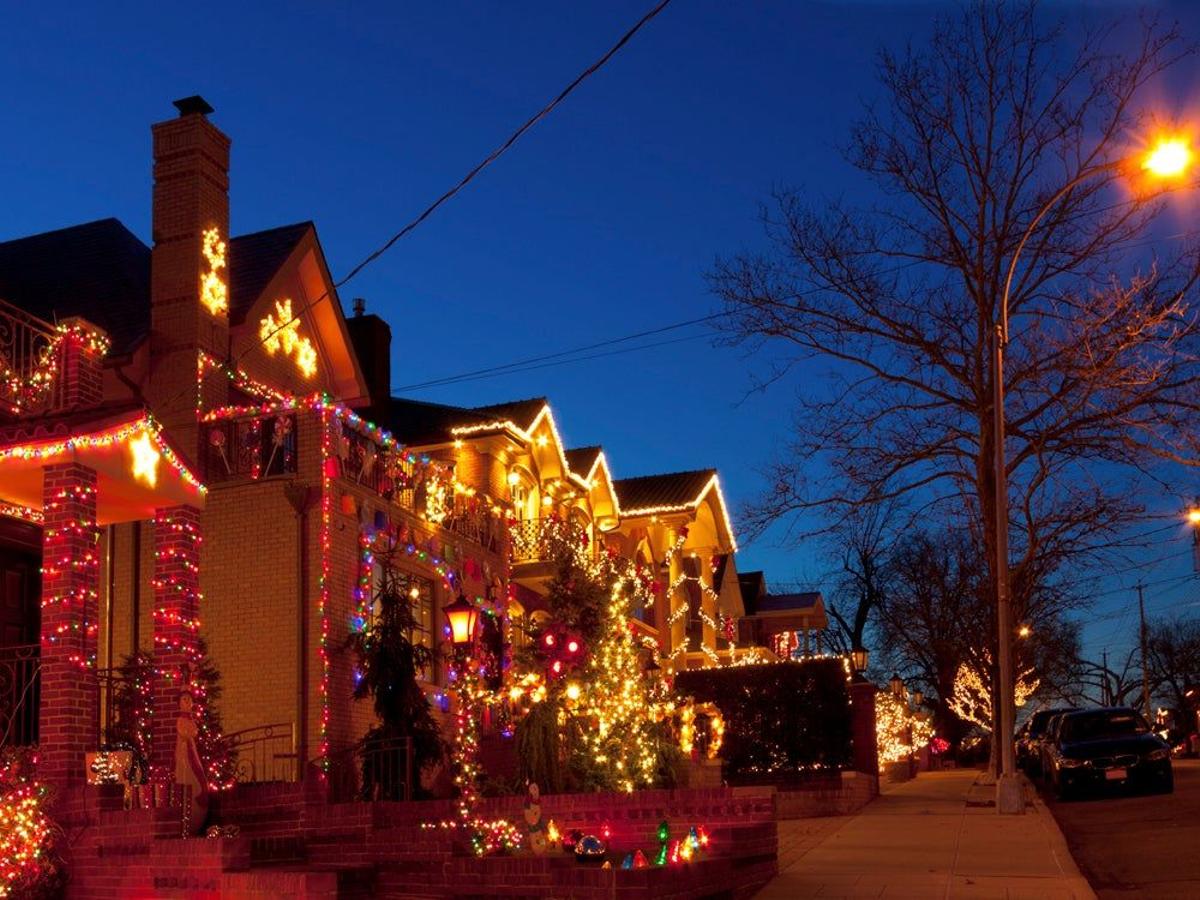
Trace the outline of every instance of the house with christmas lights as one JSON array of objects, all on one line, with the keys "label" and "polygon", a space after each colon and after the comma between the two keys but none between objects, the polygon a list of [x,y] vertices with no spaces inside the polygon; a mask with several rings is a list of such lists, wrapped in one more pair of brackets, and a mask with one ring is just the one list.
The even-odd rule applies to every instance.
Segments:
[{"label": "house with christmas lights", "polygon": [[[312,222],[236,236],[229,235],[229,138],[210,121],[202,98],[177,101],[178,117],[153,125],[152,244],[148,247],[115,218],[0,242],[0,403],[1,658],[14,688],[3,704],[6,742],[39,742],[45,771],[67,786],[83,779],[83,754],[102,744],[124,665],[139,653],[148,657],[155,732],[145,736],[152,771],[168,767],[175,700],[202,650],[221,671],[223,725],[237,745],[244,780],[298,780],[356,742],[373,721],[370,705],[351,702],[355,667],[345,638],[370,617],[379,542],[401,550],[423,642],[438,645],[447,626],[442,608],[461,595],[482,610],[481,637],[500,669],[531,623],[546,615],[547,534],[564,530],[597,553],[611,548],[654,574],[660,590],[634,613],[649,663],[674,668],[713,665],[747,650],[736,623],[746,614],[734,564],[736,541],[715,469],[614,480],[602,448],[565,446],[550,404],[542,398],[465,409],[390,396],[390,326],[361,305],[345,316]],[[424,672],[431,701],[446,711],[444,666]]]}]

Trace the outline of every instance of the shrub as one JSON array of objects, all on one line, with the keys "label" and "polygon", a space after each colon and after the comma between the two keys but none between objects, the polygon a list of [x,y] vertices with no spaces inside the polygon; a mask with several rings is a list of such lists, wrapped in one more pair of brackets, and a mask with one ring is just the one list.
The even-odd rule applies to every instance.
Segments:
[{"label": "shrub", "polygon": [[691,696],[698,702],[712,702],[720,709],[725,721],[724,740],[720,754],[725,762],[726,777],[734,781],[775,780],[821,769],[837,769],[851,762],[851,718],[846,676],[842,660],[823,658],[803,661],[684,671],[675,676],[675,691],[680,696]]}]

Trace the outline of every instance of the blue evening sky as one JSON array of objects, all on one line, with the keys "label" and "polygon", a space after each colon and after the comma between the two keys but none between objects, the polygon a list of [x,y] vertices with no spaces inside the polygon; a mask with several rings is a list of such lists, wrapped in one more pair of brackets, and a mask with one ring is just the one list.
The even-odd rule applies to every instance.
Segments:
[{"label": "blue evening sky", "polygon": [[[836,150],[863,101],[874,96],[873,55],[881,42],[920,41],[943,2],[677,0],[620,54],[468,189],[342,291],[343,304],[360,295],[393,324],[396,387],[574,347],[707,314],[716,307],[702,277],[717,255],[762,245],[756,207],[776,184],[804,186],[816,196],[870,197]],[[199,92],[217,109],[212,119],[232,137],[232,232],[238,234],[304,219],[314,220],[337,278],[456,180],[605,49],[650,6],[650,0],[536,2],[19,4],[6,8],[0,113],[0,240],[113,215],[149,242],[151,122],[175,115],[170,100]],[[731,504],[738,506],[763,487],[757,471],[786,433],[796,392],[822,391],[823,364],[810,365],[765,394],[744,395],[765,360],[713,345],[694,327],[664,336],[697,338],[644,351],[416,392],[413,397],[474,405],[546,393],[570,445],[604,444],[617,477],[716,465]],[[1188,533],[1168,528],[1132,559],[1145,568],[1105,582],[1087,638],[1095,647],[1127,644],[1132,581],[1176,579],[1149,592],[1150,610],[1185,610],[1194,595]],[[816,541],[780,547],[777,535],[742,547],[740,568],[764,568],[775,583],[826,584],[827,561]],[[1057,0],[1044,8],[1078,23],[1134,4]],[[1200,3],[1151,4],[1200,39]],[[1200,90],[1194,65],[1176,77],[1169,90]],[[1200,488],[1194,477],[1179,474],[1181,498]],[[1160,513],[1178,506],[1178,496],[1153,500]]]}]

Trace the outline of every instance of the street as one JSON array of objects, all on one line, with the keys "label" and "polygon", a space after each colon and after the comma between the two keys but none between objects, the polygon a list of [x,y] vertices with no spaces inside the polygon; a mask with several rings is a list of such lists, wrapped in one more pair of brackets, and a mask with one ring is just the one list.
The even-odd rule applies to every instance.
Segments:
[{"label": "street", "polygon": [[1200,760],[1175,760],[1176,791],[1170,795],[1117,795],[1061,803],[1043,789],[1045,799],[1066,837],[1074,859],[1100,898],[1137,897],[1155,898],[1200,897],[1200,854],[1195,853],[1195,829],[1200,810]]}]

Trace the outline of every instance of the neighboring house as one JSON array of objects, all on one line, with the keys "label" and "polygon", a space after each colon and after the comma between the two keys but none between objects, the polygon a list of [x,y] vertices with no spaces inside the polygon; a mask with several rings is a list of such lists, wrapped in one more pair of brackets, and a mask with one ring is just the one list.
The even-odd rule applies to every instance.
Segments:
[{"label": "neighboring house", "polygon": [[[390,397],[391,328],[360,305],[346,318],[313,225],[305,222],[238,236],[229,236],[229,138],[211,123],[203,99],[178,100],[179,117],[154,125],[153,246],[147,246],[114,218],[0,243],[0,588],[0,685],[0,743],[38,743],[46,779],[67,790],[83,779],[83,754],[99,745],[122,662],[137,650],[154,655],[153,767],[170,778],[180,674],[193,662],[199,633],[222,675],[224,723],[256,766],[242,772],[247,779],[298,780],[354,743],[372,723],[371,704],[353,702],[354,666],[345,638],[372,615],[371,589],[382,546],[393,546],[417,607],[421,641],[443,642],[443,607],[462,593],[488,611],[481,640],[501,658],[546,609],[545,528],[567,526],[594,548],[609,546],[652,569],[663,587],[655,607],[639,612],[639,625],[667,668],[728,663],[746,643],[745,623],[776,621],[764,603],[746,607],[734,562],[736,543],[715,469],[614,480],[602,449],[565,447],[549,403],[541,398],[468,409]],[[436,667],[426,674],[430,699],[445,710],[445,674]]]},{"label": "neighboring house", "polygon": [[769,593],[763,572],[755,571],[739,574],[739,586],[745,614],[738,623],[738,638],[744,645],[767,648],[780,659],[795,658],[824,653],[823,633],[829,624],[821,592]]}]

